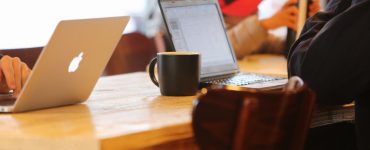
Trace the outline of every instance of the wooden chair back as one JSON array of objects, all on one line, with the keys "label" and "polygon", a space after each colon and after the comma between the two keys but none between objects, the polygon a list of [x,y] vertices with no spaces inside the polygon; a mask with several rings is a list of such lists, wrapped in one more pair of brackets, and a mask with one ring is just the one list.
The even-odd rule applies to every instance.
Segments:
[{"label": "wooden chair back", "polygon": [[[156,43],[154,38],[150,39],[138,32],[133,32],[135,33],[124,34],[120,40],[110,60],[107,65],[103,75],[112,75],[133,72],[141,71],[145,71],[147,65],[152,58],[156,56],[157,50]],[[33,48],[26,48],[12,49],[0,50],[0,54],[7,55],[14,57],[18,57],[24,62],[32,69],[38,58],[43,48],[44,47],[37,47]]]},{"label": "wooden chair back", "polygon": [[156,56],[157,50],[154,38],[148,38],[140,33],[135,32],[123,35],[116,48],[110,60],[105,69],[104,75],[112,75],[125,73],[141,71],[145,71],[146,67],[150,60]]},{"label": "wooden chair back", "polygon": [[298,150],[303,149],[307,132],[310,124],[312,112],[315,104],[314,93],[306,87],[302,87],[294,91],[285,92],[283,91],[260,91],[231,87],[225,87],[223,88],[211,88],[204,94],[198,97],[194,107],[193,116],[193,129],[196,140],[201,149],[229,149],[240,150],[244,149],[255,150]]}]

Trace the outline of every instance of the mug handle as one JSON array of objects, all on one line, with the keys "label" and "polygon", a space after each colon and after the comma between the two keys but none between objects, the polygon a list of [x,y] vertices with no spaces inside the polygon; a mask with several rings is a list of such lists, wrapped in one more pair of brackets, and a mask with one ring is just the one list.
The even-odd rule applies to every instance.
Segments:
[{"label": "mug handle", "polygon": [[154,70],[155,66],[156,65],[158,60],[156,56],[155,58],[152,59],[149,64],[149,74],[152,82],[158,87],[159,87],[159,84],[155,76]]}]

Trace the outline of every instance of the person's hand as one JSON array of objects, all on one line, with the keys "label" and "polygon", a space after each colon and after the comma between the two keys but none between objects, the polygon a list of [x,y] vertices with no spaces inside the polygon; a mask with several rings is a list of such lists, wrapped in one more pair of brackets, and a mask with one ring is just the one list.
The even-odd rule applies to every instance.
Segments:
[{"label": "person's hand", "polygon": [[309,16],[311,17],[315,14],[320,11],[321,7],[320,8],[319,0],[313,0],[313,1],[309,7]]},{"label": "person's hand", "polygon": [[297,30],[297,29],[298,9],[296,5],[297,4],[297,0],[288,0],[284,5],[276,14],[269,18],[261,21],[261,26],[267,30],[275,29],[277,28],[286,26],[295,31]]},{"label": "person's hand", "polygon": [[15,97],[19,95],[21,91],[22,88],[27,80],[29,75],[31,71],[28,66],[17,57],[10,57],[5,55],[1,58],[0,63],[0,92],[3,93],[9,93],[10,90],[13,90],[13,94]]}]

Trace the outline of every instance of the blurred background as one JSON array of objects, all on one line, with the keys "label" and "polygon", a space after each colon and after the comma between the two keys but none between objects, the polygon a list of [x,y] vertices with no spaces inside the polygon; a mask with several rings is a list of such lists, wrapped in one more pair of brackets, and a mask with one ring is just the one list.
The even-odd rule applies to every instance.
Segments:
[{"label": "blurred background", "polygon": [[[38,56],[42,49],[47,43],[57,24],[60,20],[89,18],[119,16],[127,15],[132,17],[128,26],[124,32],[122,38],[115,51],[108,65],[104,74],[109,75],[139,71],[144,71],[146,66],[151,59],[160,51],[170,50],[170,45],[166,37],[159,8],[156,0],[65,0],[61,1],[29,0],[3,0],[0,5],[0,49],[3,54],[20,57],[24,61],[32,68]],[[258,11],[260,18],[265,18],[270,16],[277,11],[286,0],[263,0]],[[286,38],[286,28],[282,28],[271,32],[283,38]],[[322,7],[327,0],[322,0]]]},{"label": "blurred background", "polygon": [[[1,2],[0,9],[0,49],[4,49],[26,47],[31,47],[44,46],[47,42],[57,24],[61,20],[70,19],[89,18],[115,16],[129,15],[134,17],[124,33],[129,33],[147,28],[148,25],[141,24],[149,19],[146,19],[151,15],[151,11],[156,8],[156,3],[152,0],[137,0],[133,1],[125,0],[71,0],[55,1],[33,0],[32,1],[26,0],[7,0]],[[155,26],[152,31],[142,31],[149,36],[153,36],[155,30]],[[157,24],[153,22],[150,24]]]}]

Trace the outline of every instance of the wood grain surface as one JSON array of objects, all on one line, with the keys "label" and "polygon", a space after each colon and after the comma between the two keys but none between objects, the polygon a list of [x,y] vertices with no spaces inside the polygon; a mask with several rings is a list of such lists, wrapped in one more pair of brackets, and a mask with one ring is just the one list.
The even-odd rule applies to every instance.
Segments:
[{"label": "wood grain surface", "polygon": [[[192,135],[191,120],[192,103],[196,96],[180,97],[171,97],[161,96],[159,90],[150,80],[146,72],[138,72],[129,74],[119,75],[100,78],[93,92],[88,101],[82,104],[16,114],[0,114],[0,149],[32,150],[51,149],[55,150],[78,149],[87,149],[91,150],[98,149],[165,149],[171,148],[182,149],[198,149]],[[239,62],[242,71],[246,71],[253,72],[286,76],[286,61],[284,57],[272,55],[259,55],[249,57],[245,60]]]}]

